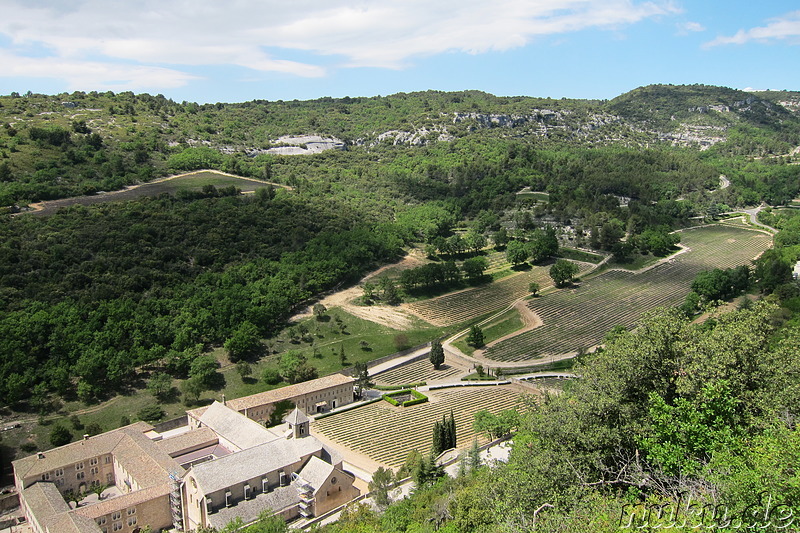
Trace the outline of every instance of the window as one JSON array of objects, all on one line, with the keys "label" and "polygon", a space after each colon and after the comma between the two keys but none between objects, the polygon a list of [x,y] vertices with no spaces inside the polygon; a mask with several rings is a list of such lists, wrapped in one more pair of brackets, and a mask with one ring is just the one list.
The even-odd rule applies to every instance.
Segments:
[{"label": "window", "polygon": [[62,486],[64,484],[64,480],[62,479],[56,479],[55,482],[56,486]]},{"label": "window", "polygon": [[226,507],[230,507],[231,503],[231,495],[230,491],[226,491],[225,494],[225,505]]},{"label": "window", "polygon": [[128,508],[127,511],[127,515],[130,516],[136,514],[136,508],[134,507],[132,508]]},{"label": "window", "polygon": [[114,522],[112,525],[112,531],[118,531],[122,530],[123,526],[121,522]]},{"label": "window", "polygon": [[81,463],[77,463],[75,466],[76,471],[79,471],[84,469],[84,464],[82,461]]},{"label": "window", "polygon": [[95,475],[99,473],[99,468],[97,467],[93,467],[90,469],[90,473],[93,475]]},{"label": "window", "polygon": [[63,468],[57,468],[54,473],[56,477],[61,477],[64,475],[64,471]]},{"label": "window", "polygon": [[262,492],[265,493],[269,491],[269,485],[268,480],[265,476],[263,479],[262,477]]},{"label": "window", "polygon": [[107,518],[104,516],[103,516],[97,519],[97,521],[98,525],[102,525],[101,526],[106,524]]},{"label": "window", "polygon": [[332,477],[330,481],[331,481],[331,484],[336,484],[337,480],[336,476]]},{"label": "window", "polygon": [[113,484],[113,475],[112,473],[108,473],[106,476],[106,482],[109,484]]},{"label": "window", "polygon": [[78,472],[76,475],[77,480],[83,480],[85,477],[85,472]]},{"label": "window", "polygon": [[[210,514],[213,512],[213,506],[211,498],[206,497],[205,499],[206,509],[207,513]],[[198,503],[199,505],[199,500]]]},{"label": "window", "polygon": [[105,464],[110,464],[111,462],[111,456],[109,455],[107,456],[105,456]]},{"label": "window", "polygon": [[42,474],[41,479],[44,481],[49,481],[51,476],[49,472]]},{"label": "window", "polygon": [[117,511],[112,513],[112,520],[120,520],[121,516],[121,512],[119,511]]},{"label": "window", "polygon": [[132,516],[127,519],[127,522],[128,526],[132,526],[136,524],[137,522],[137,518],[136,516]]},{"label": "window", "polygon": [[250,498],[251,492],[251,488],[249,484],[245,484],[244,487],[244,499],[247,500]]},{"label": "window", "polygon": [[97,465],[98,463],[98,458],[91,458],[90,461],[90,465]]}]

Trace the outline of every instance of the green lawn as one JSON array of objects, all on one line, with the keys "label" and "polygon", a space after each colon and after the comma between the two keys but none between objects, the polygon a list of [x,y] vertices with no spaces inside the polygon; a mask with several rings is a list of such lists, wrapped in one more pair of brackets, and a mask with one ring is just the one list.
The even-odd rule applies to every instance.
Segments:
[{"label": "green lawn", "polygon": [[[524,325],[516,309],[510,309],[503,314],[481,328],[484,334],[484,339],[487,344],[521,329]],[[471,355],[476,349],[466,344],[466,334],[453,344],[465,354]]]}]

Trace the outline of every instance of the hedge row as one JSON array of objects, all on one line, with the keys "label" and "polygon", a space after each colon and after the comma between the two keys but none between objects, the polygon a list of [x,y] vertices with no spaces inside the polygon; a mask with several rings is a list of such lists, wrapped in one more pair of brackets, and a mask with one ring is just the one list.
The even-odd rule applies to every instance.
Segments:
[{"label": "hedge row", "polygon": [[404,389],[385,394],[380,397],[395,406],[399,406],[402,404],[392,397],[398,395],[409,394],[415,398],[402,403],[403,407],[406,407],[423,403],[428,402],[428,397],[418,391],[411,389]]}]

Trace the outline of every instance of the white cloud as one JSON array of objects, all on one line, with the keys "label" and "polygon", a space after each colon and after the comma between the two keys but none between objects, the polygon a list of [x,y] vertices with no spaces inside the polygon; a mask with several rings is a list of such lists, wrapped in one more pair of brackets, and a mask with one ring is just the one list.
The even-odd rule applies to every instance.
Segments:
[{"label": "white cloud", "polygon": [[182,86],[191,81],[200,78],[176,70],[154,66],[128,65],[95,61],[65,60],[61,58],[50,57],[33,59],[16,56],[0,49],[0,62],[3,66],[2,76],[15,77],[34,77],[63,79],[66,83],[68,90],[82,90],[88,87],[94,90],[149,90],[153,88],[174,88]]},{"label": "white cloud", "polygon": [[[562,34],[590,28],[616,29],[645,19],[679,12],[669,0],[642,1],[630,0],[428,0],[331,0],[323,3],[306,0],[277,1],[232,0],[222,3],[217,0],[75,0],[69,2],[18,0],[5,0],[0,29],[13,43],[6,49],[0,77],[26,70],[29,74],[69,79],[71,85],[83,79],[82,85],[134,83],[138,86],[176,87],[194,78],[179,69],[188,66],[234,65],[257,71],[277,72],[306,77],[323,77],[334,61],[334,68],[352,66],[402,68],[415,58],[453,51],[475,54],[521,47],[542,36]],[[23,51],[32,47],[52,51],[47,57],[26,57]],[[304,61],[295,59],[299,55],[310,58]]]},{"label": "white cloud", "polygon": [[697,22],[690,21],[679,24],[678,25],[679,32],[681,35],[685,35],[691,32],[702,32],[706,30],[704,26]]},{"label": "white cloud", "polygon": [[705,44],[706,47],[710,47],[729,44],[744,44],[751,41],[755,41],[765,43],[777,41],[784,41],[793,44],[800,44],[800,11],[796,11],[787,14],[781,17],[768,20],[765,26],[757,27],[746,30],[740,30],[732,36],[721,36]]}]

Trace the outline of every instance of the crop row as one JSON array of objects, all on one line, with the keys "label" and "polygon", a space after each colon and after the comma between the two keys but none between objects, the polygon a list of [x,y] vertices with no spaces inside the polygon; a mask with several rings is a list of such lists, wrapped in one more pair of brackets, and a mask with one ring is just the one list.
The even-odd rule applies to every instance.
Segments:
[{"label": "crop row", "polygon": [[374,376],[373,380],[380,384],[392,385],[425,381],[437,380],[455,376],[464,372],[460,368],[447,365],[442,365],[439,370],[435,370],[432,365],[427,359],[423,359],[395,368]]},{"label": "crop row", "polygon": [[[511,305],[516,300],[529,294],[529,287],[531,282],[539,283],[541,288],[552,286],[553,282],[549,275],[549,267],[535,266],[530,271],[508,277],[486,285],[410,304],[406,306],[413,312],[434,325],[445,325],[464,322]],[[589,268],[589,264],[579,263],[582,272]]]},{"label": "crop row", "polygon": [[474,413],[482,409],[496,413],[505,409],[515,408],[518,404],[520,392],[518,388],[507,386],[494,386],[439,390],[429,394],[431,402],[403,409],[397,409],[382,401],[316,421],[313,429],[344,446],[394,468],[402,465],[411,450],[416,450],[424,455],[430,451],[432,444],[432,431],[434,423],[449,415],[452,410],[456,423],[458,448],[467,448],[476,437],[481,442],[486,442],[483,437],[476,434],[473,428]]},{"label": "crop row", "polygon": [[523,361],[568,353],[600,343],[607,332],[617,324],[631,328],[644,312],[660,307],[677,305],[685,298],[691,282],[699,271],[711,268],[727,268],[744,264],[769,246],[770,237],[752,231],[718,226],[682,232],[682,244],[691,247],[690,251],[640,274],[617,271],[611,271],[586,282],[576,289],[564,290],[530,302],[528,307],[542,318],[543,325],[494,345],[485,352],[486,357],[501,361]]}]

